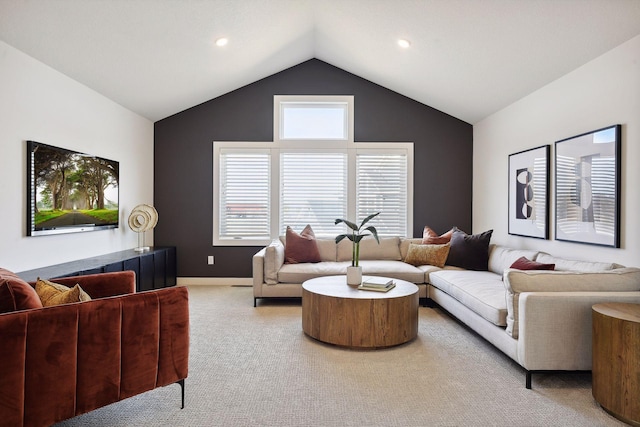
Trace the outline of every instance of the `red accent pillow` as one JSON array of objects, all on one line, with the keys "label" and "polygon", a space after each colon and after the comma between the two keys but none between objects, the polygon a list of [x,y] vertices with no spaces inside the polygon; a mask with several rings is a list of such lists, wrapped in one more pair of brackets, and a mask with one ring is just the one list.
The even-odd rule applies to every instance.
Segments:
[{"label": "red accent pillow", "polygon": [[555,270],[555,264],[549,264],[541,263],[527,259],[526,257],[522,256],[513,263],[510,267],[511,268],[522,270]]},{"label": "red accent pillow", "polygon": [[438,237],[438,234],[429,227],[425,225],[423,232],[423,237],[422,244],[444,244],[449,243],[454,232],[454,228],[443,234]]},{"label": "red accent pillow", "polygon": [[288,226],[286,230],[285,251],[285,262],[293,264],[296,263],[313,263],[320,262],[321,260],[314,233],[309,224],[307,225],[299,235]]},{"label": "red accent pillow", "polygon": [[42,308],[43,306],[34,288],[15,274],[5,269],[0,268],[0,313],[5,313],[22,310],[37,308]]}]

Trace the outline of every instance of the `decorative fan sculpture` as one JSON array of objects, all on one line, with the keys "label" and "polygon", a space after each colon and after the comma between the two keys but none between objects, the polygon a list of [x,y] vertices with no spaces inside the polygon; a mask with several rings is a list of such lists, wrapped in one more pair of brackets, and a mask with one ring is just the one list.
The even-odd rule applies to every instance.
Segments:
[{"label": "decorative fan sculpture", "polygon": [[145,245],[145,232],[152,229],[156,226],[158,219],[158,213],[154,207],[146,204],[140,204],[133,209],[129,216],[128,221],[129,226],[133,231],[138,233],[138,246],[134,251],[142,252],[149,249],[149,247]]}]

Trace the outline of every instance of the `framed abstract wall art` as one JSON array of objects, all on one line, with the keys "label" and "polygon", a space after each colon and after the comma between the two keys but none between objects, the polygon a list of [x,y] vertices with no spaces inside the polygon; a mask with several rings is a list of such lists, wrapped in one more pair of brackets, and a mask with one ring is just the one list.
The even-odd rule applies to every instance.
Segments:
[{"label": "framed abstract wall art", "polygon": [[548,210],[549,200],[549,178],[550,144],[509,155],[509,171],[508,180],[509,184],[508,207],[508,234],[545,239],[549,238]]},{"label": "framed abstract wall art", "polygon": [[607,127],[555,142],[555,238],[560,240],[620,248],[620,193],[621,124]]}]

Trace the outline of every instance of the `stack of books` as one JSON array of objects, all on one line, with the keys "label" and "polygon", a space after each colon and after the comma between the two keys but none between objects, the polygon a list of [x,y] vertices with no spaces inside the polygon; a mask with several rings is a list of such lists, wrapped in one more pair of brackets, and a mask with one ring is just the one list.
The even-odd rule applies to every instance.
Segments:
[{"label": "stack of books", "polygon": [[365,277],[362,283],[357,288],[361,290],[366,290],[382,292],[386,292],[395,287],[395,283],[392,279],[376,277]]}]

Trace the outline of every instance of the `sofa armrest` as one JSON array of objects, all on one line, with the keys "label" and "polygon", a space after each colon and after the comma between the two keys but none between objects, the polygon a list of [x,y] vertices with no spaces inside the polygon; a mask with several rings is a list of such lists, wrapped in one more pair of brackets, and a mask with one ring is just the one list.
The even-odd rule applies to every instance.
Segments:
[{"label": "sofa armrest", "polygon": [[254,297],[261,297],[261,286],[264,284],[278,284],[278,272],[284,263],[285,253],[285,247],[279,239],[275,239],[267,246],[263,248],[253,256],[253,275]]},{"label": "sofa armrest", "polygon": [[526,270],[508,269],[504,271],[503,281],[506,291],[507,313],[507,333],[514,338],[518,338],[519,324],[520,318],[518,300],[521,294],[525,292],[617,292],[640,291],[640,269],[631,267],[595,272],[562,271],[542,270]]},{"label": "sofa armrest", "polygon": [[78,284],[90,295],[92,299],[96,299],[127,294],[135,293],[136,289],[136,284],[135,273],[132,271],[121,271],[117,272],[103,273],[51,279],[51,281],[70,287],[72,287]]},{"label": "sofa armrest", "polygon": [[269,284],[278,284],[278,273],[285,261],[285,247],[280,239],[275,239],[265,248],[264,259],[264,283]]},{"label": "sofa armrest", "polygon": [[[264,259],[266,251],[266,247],[263,247],[260,251],[255,254],[252,259],[252,273],[253,281],[254,297],[261,297],[261,287],[264,282]],[[256,292],[260,293],[257,296]]]},{"label": "sofa armrest", "polygon": [[518,362],[528,370],[590,370],[592,365],[592,306],[597,303],[612,302],[640,303],[640,291],[618,292],[597,292],[524,292],[520,294],[519,303],[520,316],[518,346]]}]

